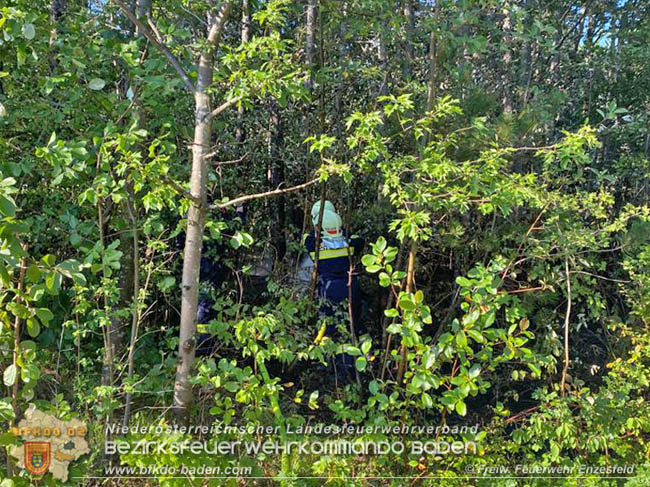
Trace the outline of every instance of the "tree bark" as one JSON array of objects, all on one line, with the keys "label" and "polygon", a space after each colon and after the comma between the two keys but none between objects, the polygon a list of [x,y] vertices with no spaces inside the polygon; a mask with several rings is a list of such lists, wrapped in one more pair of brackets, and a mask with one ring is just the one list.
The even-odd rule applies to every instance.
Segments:
[{"label": "tree bark", "polygon": [[313,87],[313,73],[315,54],[315,44],[316,22],[318,7],[318,0],[308,0],[307,9],[305,51],[307,68],[308,68],[310,75],[308,83],[310,92]]},{"label": "tree bark", "polygon": [[[152,0],[137,0],[136,13],[139,19],[147,18],[151,13],[152,4]],[[137,36],[142,36],[143,32],[139,28],[135,30]]]},{"label": "tree bark", "polygon": [[[129,381],[133,378],[134,372],[134,357],[135,349],[138,337],[138,330],[140,323],[140,309],[139,296],[140,292],[139,273],[139,237],[137,211],[133,204],[135,199],[132,187],[129,187],[129,198],[126,203],[126,207],[132,227],[131,243],[131,252],[130,256],[131,260],[130,269],[132,296],[132,314],[131,333],[127,363],[128,370],[127,375]],[[131,411],[132,397],[130,392],[126,396],[123,427],[128,427]]]},{"label": "tree bark", "polygon": [[[532,61],[533,39],[524,39],[521,50],[519,68],[519,79],[518,84],[521,95],[519,101],[520,110],[523,110],[527,104],[528,92],[530,76],[532,72]],[[530,0],[524,0],[522,7],[524,11],[523,32],[521,33],[525,36],[532,23],[533,17],[531,10],[531,4]]]},{"label": "tree bark", "polygon": [[58,65],[55,57],[58,50],[53,46],[58,36],[58,25],[62,20],[67,8],[67,4],[66,0],[52,0],[50,6],[50,20],[53,26],[50,32],[50,38],[49,43],[50,49],[48,53],[48,63],[52,72]]},{"label": "tree bark", "polygon": [[504,47],[505,49],[502,66],[503,68],[502,74],[503,78],[503,94],[504,112],[510,115],[513,111],[513,96],[512,92],[513,86],[511,77],[512,69],[512,45],[513,41],[512,36],[512,7],[509,2],[505,2],[502,11],[504,17],[502,26]]},{"label": "tree bark", "polygon": [[[101,381],[102,385],[109,386],[113,385],[114,371],[114,357],[113,353],[114,347],[111,341],[113,334],[112,332],[113,324],[111,320],[107,320],[107,325],[103,328],[104,348]],[[105,236],[104,207],[103,198],[99,196],[97,204],[97,214],[98,220],[97,222],[102,252],[102,259],[107,246]],[[103,304],[105,313],[110,314],[110,308],[106,289],[103,292]],[[97,168],[98,173],[101,159],[98,156]],[[105,276],[105,269],[103,269],[102,275]]]},{"label": "tree bark", "polygon": [[404,18],[405,27],[404,46],[404,54],[403,75],[405,80],[409,80],[412,77],[414,56],[413,51],[413,33],[414,29],[413,10],[412,0],[403,0],[402,7],[402,11]]},{"label": "tree bark", "polygon": [[382,79],[380,87],[378,91],[380,96],[387,96],[389,91],[388,86],[388,58],[386,46],[386,35],[382,28],[382,32],[379,33],[378,46],[378,58],[380,66],[382,73]]},{"label": "tree bark", "polygon": [[[249,0],[242,0],[241,39],[242,44],[249,42],[250,38],[251,24]],[[237,125],[235,135],[237,146],[237,150],[239,154],[243,153],[243,146],[246,136],[244,125],[244,117],[245,109],[243,104],[238,108]]]},{"label": "tree bark", "polygon": [[[417,240],[412,240],[409,252],[408,259],[406,282],[406,293],[412,293],[415,289],[415,269],[417,249]],[[402,342],[400,349],[400,353],[401,359],[399,363],[397,377],[397,383],[401,384],[403,380],[407,365],[407,357],[408,353],[406,345]]]},{"label": "tree bark", "polygon": [[186,238],[184,252],[178,362],[175,383],[172,409],[177,422],[186,423],[192,396],[190,376],[195,361],[195,343],[196,321],[199,293],[199,276],[203,234],[205,219],[207,184],[207,171],[205,157],[210,147],[212,122],[210,95],[207,93],[212,82],[214,66],[214,53],[219,43],[223,27],[230,10],[231,2],[225,0],[216,18],[212,21],[208,37],[208,46],[199,57],[198,76],[194,93],[195,107],[195,122],[190,183],[190,192],[193,197],[187,216]]},{"label": "tree bark", "polygon": [[[274,99],[271,103],[269,145],[270,166],[269,177],[269,190],[273,190],[279,188],[285,183],[285,168],[283,154],[284,139],[282,121],[279,109],[277,102]],[[284,257],[286,253],[286,239],[285,228],[286,224],[285,205],[285,196],[281,193],[276,199],[269,202],[272,214],[271,223],[271,239],[276,252],[276,263],[281,261]]]},{"label": "tree bark", "polygon": [[[20,353],[21,318],[16,315],[14,319],[13,336],[14,341],[13,354],[13,359],[12,364],[16,372],[14,382],[11,387],[11,405],[14,417],[9,423],[10,429],[16,425],[16,420],[20,414],[18,403],[18,386],[21,374],[17,373],[19,366],[18,364]],[[23,299],[21,295],[24,290],[24,280],[27,267],[25,258],[21,258],[19,262],[18,281],[16,287],[17,291],[15,299],[15,303],[21,303]],[[7,465],[9,476],[13,475],[14,471],[14,462],[11,456],[7,454]],[[27,251],[27,245],[23,244],[23,250]]]}]

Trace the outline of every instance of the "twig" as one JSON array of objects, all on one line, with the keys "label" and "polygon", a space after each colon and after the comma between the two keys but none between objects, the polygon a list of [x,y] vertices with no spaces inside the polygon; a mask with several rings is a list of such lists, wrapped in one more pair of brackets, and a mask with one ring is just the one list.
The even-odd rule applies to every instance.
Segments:
[{"label": "twig", "polygon": [[527,409],[507,418],[504,422],[504,424],[507,424],[518,420],[520,417],[525,416],[531,414],[537,410],[539,406],[534,406],[532,407]]},{"label": "twig", "polygon": [[111,0],[118,5],[123,12],[131,21],[143,34],[147,39],[155,45],[157,49],[163,53],[169,62],[175,69],[181,78],[188,90],[193,93],[196,91],[196,87],[192,82],[187,73],[182,66],[179,61],[169,49],[166,45],[159,41],[149,27],[142,23],[123,1],[119,0]]},{"label": "twig", "polygon": [[576,274],[582,274],[590,276],[596,278],[608,281],[622,283],[629,283],[632,281],[628,280],[621,280],[617,279],[609,278],[595,274],[584,271],[572,271],[569,273]]},{"label": "twig", "polygon": [[[249,153],[248,152],[243,155],[240,158],[231,160],[214,162],[211,163],[212,165],[217,166],[227,165],[234,164],[241,162],[247,157]],[[206,159],[208,159],[217,155],[217,151],[214,151],[203,157]]]},{"label": "twig", "polygon": [[564,364],[561,381],[561,395],[564,396],[565,392],[565,386],[569,363],[569,334],[570,316],[572,304],[570,274],[568,262],[568,257],[565,257],[565,270],[567,282],[567,304],[564,327]]},{"label": "twig", "polygon": [[220,204],[211,205],[209,209],[220,209],[239,204],[249,200],[279,195],[300,190],[310,186],[318,182],[319,178],[317,178],[302,184],[284,189],[278,189],[265,192],[247,195],[236,198]]},{"label": "twig", "polygon": [[502,282],[505,278],[513,262],[514,258],[519,256],[528,237],[535,228],[540,219],[550,204],[548,202],[542,209],[532,224],[528,229],[521,243],[516,252],[515,256],[506,267],[502,274],[501,278]]},{"label": "twig", "polygon": [[202,19],[195,14],[193,12],[182,5],[179,5],[180,9],[187,13],[193,17],[200,23],[201,23],[206,26],[208,25],[206,21]]},{"label": "twig", "polygon": [[549,289],[550,289],[550,287],[546,285],[542,285],[542,286],[523,288],[512,290],[511,291],[505,290],[498,291],[498,294],[517,294],[529,292],[539,291],[543,291]]}]

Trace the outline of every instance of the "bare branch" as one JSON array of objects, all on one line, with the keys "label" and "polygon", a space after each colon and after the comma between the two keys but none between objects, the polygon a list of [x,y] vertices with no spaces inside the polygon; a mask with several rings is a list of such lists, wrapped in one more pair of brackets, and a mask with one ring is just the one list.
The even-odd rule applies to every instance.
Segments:
[{"label": "bare branch", "polygon": [[247,195],[239,197],[221,204],[211,205],[212,209],[216,208],[220,209],[239,204],[249,200],[279,195],[300,190],[310,186],[318,182],[319,178],[317,178],[302,184],[284,189],[278,189],[266,192]]},{"label": "bare branch", "polygon": [[190,10],[182,5],[179,5],[180,9],[187,13],[191,16],[195,18],[198,22],[207,26],[207,22],[199,17]]},{"label": "bare branch", "polygon": [[151,30],[151,29],[141,22],[122,0],[111,0],[116,4],[117,4],[124,13],[131,21],[156,48],[163,53],[169,62],[175,69],[190,92],[194,93],[196,89],[186,72],[179,61],[169,49],[169,48],[156,38],[156,35]]},{"label": "bare branch", "polygon": [[[218,166],[235,164],[243,161],[249,154],[248,152],[237,159],[224,161],[219,161],[211,162],[210,164],[214,166]],[[203,157],[207,160],[217,155],[217,151],[214,151]]]},{"label": "bare branch", "polygon": [[208,42],[214,46],[218,45],[228,16],[232,5],[232,0],[225,0],[222,4],[216,19],[212,24],[207,38]]},{"label": "bare branch", "polygon": [[213,110],[204,118],[208,119],[212,119],[241,100],[242,98],[240,95],[223,103],[219,106]]},{"label": "bare branch", "polygon": [[611,278],[606,277],[584,271],[570,271],[570,274],[581,274],[586,275],[603,280],[620,283],[629,283],[632,281],[628,280],[623,280]]}]

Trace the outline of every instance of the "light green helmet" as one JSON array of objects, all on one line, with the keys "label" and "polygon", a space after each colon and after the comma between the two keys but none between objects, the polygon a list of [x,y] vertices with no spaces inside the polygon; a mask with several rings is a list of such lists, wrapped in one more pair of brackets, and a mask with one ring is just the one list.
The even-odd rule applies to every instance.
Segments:
[{"label": "light green helmet", "polygon": [[[315,227],[317,225],[321,204],[320,199],[313,204],[311,211],[311,217],[312,223]],[[328,199],[325,202],[324,210],[325,212],[329,211],[336,214],[336,211],[333,204]]]},{"label": "light green helmet", "polygon": [[[343,237],[342,228],[342,221],[339,215],[333,211],[325,210],[323,214],[322,227],[321,235],[325,238],[330,238],[335,239]],[[316,218],[319,216],[317,214]]]}]

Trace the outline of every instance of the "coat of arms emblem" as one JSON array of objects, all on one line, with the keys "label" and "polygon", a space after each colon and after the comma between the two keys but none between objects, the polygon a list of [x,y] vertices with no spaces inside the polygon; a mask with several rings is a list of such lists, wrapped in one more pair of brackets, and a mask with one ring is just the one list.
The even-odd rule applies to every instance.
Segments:
[{"label": "coat of arms emblem", "polygon": [[34,475],[43,475],[49,468],[51,460],[51,446],[50,442],[33,442],[29,441],[24,443],[24,461],[26,470]]}]

